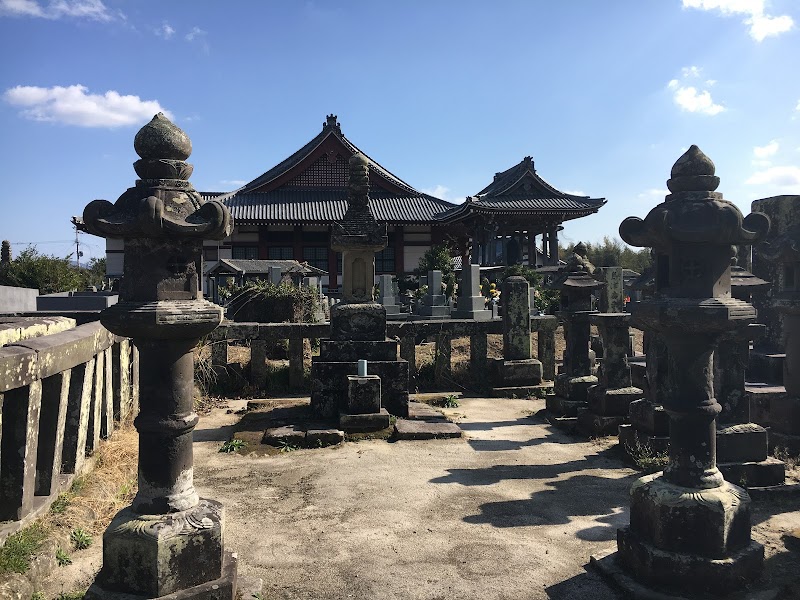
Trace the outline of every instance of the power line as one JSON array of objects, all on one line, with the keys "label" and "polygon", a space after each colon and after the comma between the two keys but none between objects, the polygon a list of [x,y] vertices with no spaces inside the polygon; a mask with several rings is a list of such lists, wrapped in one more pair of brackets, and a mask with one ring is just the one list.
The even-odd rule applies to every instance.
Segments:
[{"label": "power line", "polygon": [[41,241],[19,242],[10,242],[11,245],[33,245],[40,244],[63,243],[73,243],[75,240],[69,239],[67,240],[59,240]]}]

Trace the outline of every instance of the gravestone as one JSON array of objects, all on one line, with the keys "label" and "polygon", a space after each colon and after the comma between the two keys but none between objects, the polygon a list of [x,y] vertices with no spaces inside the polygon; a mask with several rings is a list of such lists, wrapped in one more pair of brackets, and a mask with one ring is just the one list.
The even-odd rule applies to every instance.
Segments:
[{"label": "gravestone", "polygon": [[769,218],[755,212],[744,218],[738,208],[715,191],[719,183],[712,161],[693,145],[674,165],[667,186],[672,193],[643,219],[629,217],[620,225],[620,236],[629,245],[654,248],[656,255],[656,297],[633,306],[632,323],[660,334],[668,348],[669,384],[662,400],[670,419],[670,460],[665,471],[637,479],[631,489],[630,525],[618,531],[618,550],[614,559],[628,575],[642,584],[663,586],[675,591],[726,593],[757,577],[763,565],[764,548],[750,536],[750,498],[745,490],[725,480],[716,465],[715,420],[721,409],[713,394],[713,351],[724,334],[743,329],[755,321],[756,311],[751,305],[730,296],[730,245],[757,243],[769,230]]},{"label": "gravestone", "polygon": [[131,505],[117,513],[103,536],[103,566],[85,598],[95,600],[168,597],[231,600],[236,597],[236,557],[224,550],[224,509],[219,502],[199,497],[193,485],[192,432],[199,418],[193,409],[194,349],[200,337],[211,332],[222,320],[222,308],[203,299],[199,281],[203,239],[223,240],[233,231],[229,210],[217,200],[204,201],[188,181],[193,166],[185,162],[191,152],[191,143],[187,135],[160,113],[137,133],[133,146],[141,159],[133,164],[140,179],[114,203],[97,199],[85,207],[84,218],[88,232],[102,237],[124,239],[125,262],[119,302],[101,312],[101,323],[114,334],[132,338],[139,353],[140,411],[134,423],[139,434],[138,490]]},{"label": "gravestone", "polygon": [[417,306],[417,314],[423,318],[434,319],[442,319],[449,318],[450,314],[450,309],[447,298],[442,292],[442,272],[438,270],[428,271],[427,280],[428,290]]},{"label": "gravestone", "polygon": [[458,305],[456,310],[452,314],[452,318],[463,319],[470,319],[478,321],[484,321],[489,320],[493,317],[491,311],[485,308],[486,299],[480,292],[480,265],[469,264],[462,267],[461,280],[458,290]]},{"label": "gravestone", "polygon": [[384,306],[387,316],[396,315],[400,314],[400,307],[397,303],[392,279],[393,279],[391,275],[384,274],[379,276],[379,302]]},{"label": "gravestone", "polygon": [[542,383],[542,363],[532,357],[530,316],[528,301],[529,284],[524,277],[512,276],[505,279],[502,292],[504,305],[503,316],[503,358],[492,361],[490,375],[493,386],[493,395],[510,395],[518,389],[527,389]]},{"label": "gravestone", "polygon": [[[320,341],[320,356],[312,358],[311,379],[311,409],[320,418],[339,418],[342,426],[352,431],[374,429],[380,424],[389,425],[389,413],[403,417],[408,415],[408,397],[409,365],[405,360],[399,359],[399,341],[386,338],[386,308],[381,304],[373,301],[372,292],[375,273],[375,253],[387,246],[386,227],[377,224],[369,204],[369,163],[363,155],[357,154],[349,159],[348,207],[343,221],[334,226],[331,239],[331,248],[343,255],[342,301],[331,307],[330,328],[330,339]],[[380,398],[379,411],[374,413],[352,413],[352,394],[356,391],[377,390]],[[348,377],[358,376],[358,360],[366,360],[370,374],[379,377],[379,388],[368,382],[350,384]],[[373,417],[352,416],[368,414]]]},{"label": "gravestone", "polygon": [[282,275],[282,269],[277,266],[269,266],[269,281],[276,285],[280,285],[282,281],[283,276]]}]

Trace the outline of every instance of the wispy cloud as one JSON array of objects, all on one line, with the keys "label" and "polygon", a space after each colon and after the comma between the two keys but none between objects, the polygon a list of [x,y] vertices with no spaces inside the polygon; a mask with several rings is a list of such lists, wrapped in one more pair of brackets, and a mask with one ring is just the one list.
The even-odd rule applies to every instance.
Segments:
[{"label": "wispy cloud", "polygon": [[5,101],[14,106],[22,107],[21,116],[35,121],[52,122],[83,127],[106,127],[111,128],[138,124],[148,121],[155,113],[162,112],[172,119],[171,113],[165,109],[155,100],[143,100],[134,95],[121,95],[118,91],[111,90],[101,94],[91,94],[85,86],[78,84],[65,87],[55,86],[49,88],[34,86],[18,86],[8,89],[4,94]]},{"label": "wispy cloud", "polygon": [[563,190],[563,192],[570,195],[579,196],[587,196],[587,195],[584,191],[580,190]]},{"label": "wispy cloud", "polygon": [[234,188],[238,188],[246,184],[248,180],[241,180],[235,179],[233,180],[221,180],[220,183],[225,187]]},{"label": "wispy cloud", "polygon": [[682,0],[683,7],[709,11],[717,11],[724,16],[744,16],[743,23],[749,27],[749,35],[755,40],[761,43],[765,38],[779,35],[792,29],[794,25],[792,17],[788,15],[773,16],[766,13],[765,6],[765,0]]},{"label": "wispy cloud", "polygon": [[764,146],[756,146],[752,149],[755,157],[761,159],[765,159],[775,155],[779,149],[779,144],[778,140],[772,140]]},{"label": "wispy cloud", "polygon": [[171,39],[175,33],[175,29],[172,27],[165,20],[161,26],[155,29],[154,33],[158,36],[166,40]]},{"label": "wispy cloud", "polygon": [[183,37],[187,42],[199,44],[205,54],[210,54],[210,47],[207,38],[207,32],[199,27],[195,26]]},{"label": "wispy cloud", "polygon": [[666,195],[670,194],[669,190],[665,189],[655,188],[650,188],[642,192],[637,195],[637,200],[650,204],[659,202],[663,201]]},{"label": "wispy cloud", "polygon": [[125,18],[122,13],[110,11],[101,0],[52,0],[46,4],[37,0],[0,0],[0,16],[41,18],[54,20],[65,18],[85,19],[104,22],[112,21],[119,18]]},{"label": "wispy cloud", "polygon": [[794,166],[773,166],[756,172],[744,182],[751,185],[763,186],[774,189],[785,191],[797,191],[800,187],[800,167]]},{"label": "wispy cloud", "polygon": [[673,79],[666,85],[673,93],[673,100],[683,111],[713,116],[725,111],[725,107],[714,101],[709,90],[702,87],[710,87],[717,82],[708,79],[704,82],[696,81],[701,79],[702,69],[696,66],[682,68],[682,79]]}]

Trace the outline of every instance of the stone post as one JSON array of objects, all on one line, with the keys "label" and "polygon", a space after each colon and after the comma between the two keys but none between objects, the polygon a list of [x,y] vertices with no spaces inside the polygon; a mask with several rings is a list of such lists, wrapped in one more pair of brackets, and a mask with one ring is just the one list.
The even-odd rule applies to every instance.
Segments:
[{"label": "stone post", "polygon": [[524,277],[514,276],[505,279],[502,292],[503,306],[503,359],[495,359],[491,364],[490,379],[493,385],[493,395],[500,396],[508,395],[539,385],[542,379],[542,362],[532,358],[530,314],[529,309],[529,283]]},{"label": "stone post", "polygon": [[625,298],[623,286],[623,271],[622,267],[601,267],[596,270],[595,275],[598,280],[606,285],[598,290],[599,297],[598,308],[601,313],[623,313],[625,310]]},{"label": "stone post", "polygon": [[[236,596],[236,557],[224,551],[224,509],[219,502],[199,498],[193,484],[192,432],[199,418],[193,411],[194,349],[200,337],[212,331],[221,322],[223,309],[202,299],[198,277],[201,273],[203,239],[222,239],[231,233],[232,223],[227,207],[216,201],[204,201],[188,181],[193,167],[185,162],[191,152],[191,143],[187,135],[160,113],[136,135],[134,146],[141,159],[133,164],[140,179],[113,204],[104,200],[94,200],[83,210],[87,230],[98,236],[124,239],[125,262],[119,302],[102,312],[101,323],[119,336],[132,337],[139,352],[140,411],[134,422],[139,434],[139,488],[131,506],[117,513],[103,536],[103,567],[85,598],[109,600],[136,597],[154,598],[179,594],[181,598],[214,598],[230,600]],[[103,354],[97,354],[95,374],[103,374]],[[93,435],[100,433],[95,411]]]},{"label": "stone post", "polygon": [[427,280],[428,290],[427,294],[422,297],[421,301],[417,306],[417,313],[424,318],[435,319],[449,318],[450,314],[450,309],[448,305],[446,296],[442,292],[442,272],[437,270],[428,271]]},{"label": "stone post", "polygon": [[722,409],[714,397],[712,357],[715,347],[724,333],[742,328],[755,321],[756,313],[752,306],[730,295],[730,245],[755,243],[766,235],[770,220],[757,212],[744,218],[736,205],[723,199],[722,194],[714,191],[720,183],[712,162],[694,145],[674,164],[667,186],[672,193],[643,219],[629,217],[620,225],[620,237],[630,245],[653,248],[656,253],[656,298],[633,306],[633,324],[655,331],[666,342],[669,364],[664,406],[670,418],[670,461],[664,472],[642,477],[631,488],[630,525],[618,531],[617,561],[628,574],[645,584],[664,585],[678,592],[712,591],[720,595],[757,577],[763,563],[764,547],[750,539],[750,499],[746,491],[724,480],[716,464],[716,417]]},{"label": "stone post", "polygon": [[379,301],[385,308],[387,316],[394,315],[398,315],[400,312],[400,306],[397,304],[391,275],[384,274],[379,276]]},{"label": "stone post", "polygon": [[279,285],[282,281],[282,271],[280,267],[276,266],[269,266],[269,281],[274,284]]}]

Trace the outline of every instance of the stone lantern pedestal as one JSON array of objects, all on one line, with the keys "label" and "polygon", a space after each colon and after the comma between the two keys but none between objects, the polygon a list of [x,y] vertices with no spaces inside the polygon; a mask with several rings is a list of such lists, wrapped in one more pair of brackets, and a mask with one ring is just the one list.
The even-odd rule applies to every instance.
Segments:
[{"label": "stone lantern pedestal", "polygon": [[750,536],[750,498],[745,490],[724,480],[716,464],[716,418],[722,409],[714,397],[713,354],[723,335],[743,329],[755,321],[756,312],[752,305],[732,297],[730,283],[730,245],[750,244],[766,236],[770,220],[757,212],[743,218],[737,207],[714,191],[719,184],[712,162],[694,145],[674,164],[668,186],[672,193],[642,220],[631,216],[620,225],[621,239],[632,245],[653,247],[656,253],[656,299],[635,304],[632,315],[633,323],[662,337],[668,354],[668,385],[662,401],[670,420],[670,461],[665,471],[637,479],[630,491],[630,525],[618,530],[617,551],[611,562],[631,578],[646,585],[665,588],[672,594],[711,592],[722,595],[757,577],[763,565],[764,549]]},{"label": "stone lantern pedestal", "polygon": [[193,409],[194,371],[193,351],[200,337],[211,332],[222,321],[222,308],[202,299],[199,282],[203,239],[221,239],[230,234],[233,225],[227,208],[217,201],[204,202],[188,181],[193,168],[185,161],[192,149],[186,134],[160,114],[138,132],[134,146],[141,159],[133,165],[141,178],[113,204],[100,199],[88,204],[83,215],[89,233],[124,240],[125,261],[119,302],[102,312],[101,321],[110,332],[133,338],[140,355],[140,411],[134,422],[139,434],[138,490],[131,506],[117,513],[103,536],[103,566],[85,598],[93,600],[178,599],[234,600],[236,593],[236,557],[224,550],[224,507],[216,501],[199,498],[193,485],[192,431],[199,420]]}]

